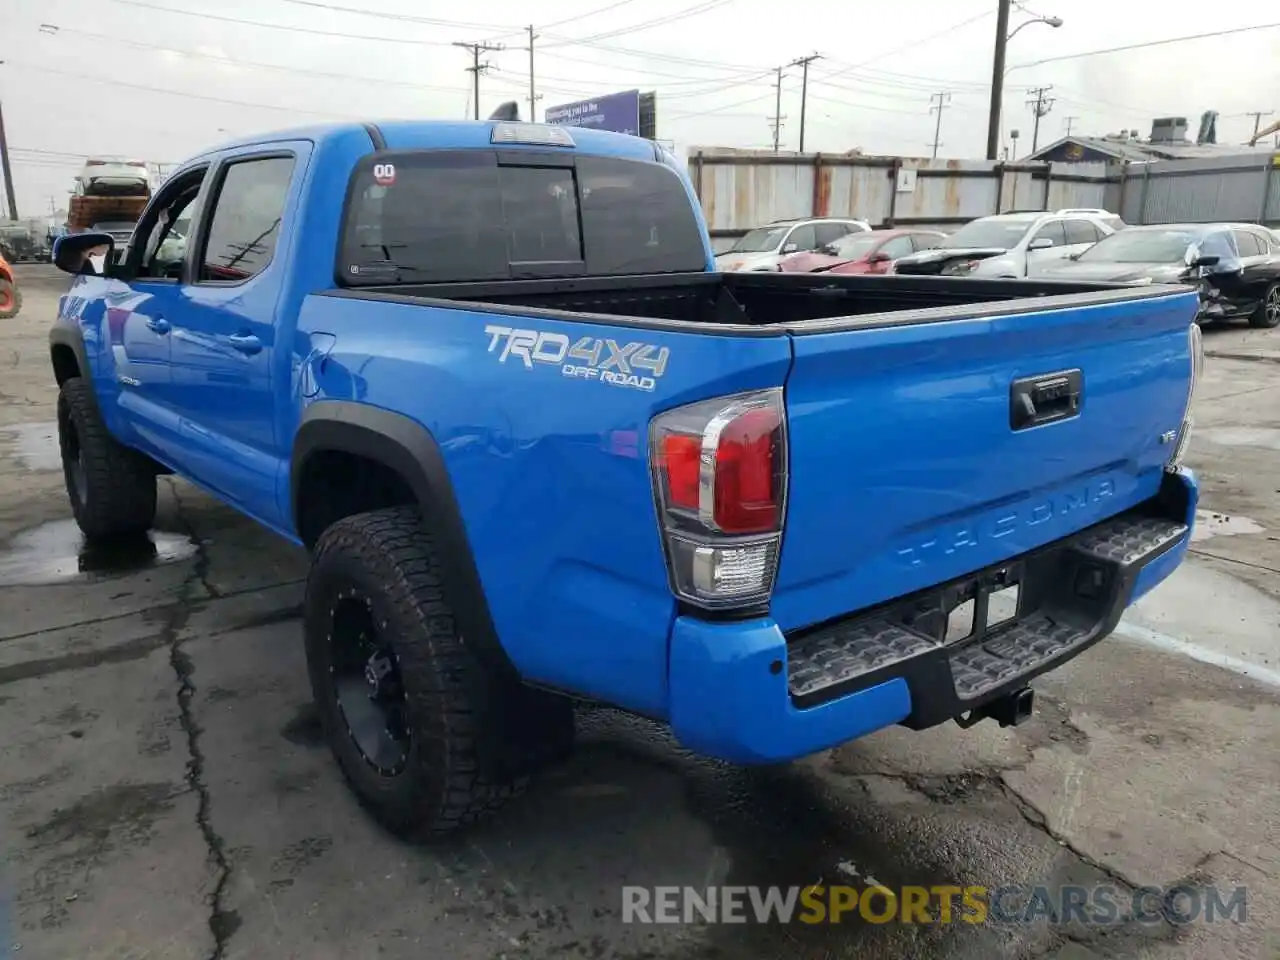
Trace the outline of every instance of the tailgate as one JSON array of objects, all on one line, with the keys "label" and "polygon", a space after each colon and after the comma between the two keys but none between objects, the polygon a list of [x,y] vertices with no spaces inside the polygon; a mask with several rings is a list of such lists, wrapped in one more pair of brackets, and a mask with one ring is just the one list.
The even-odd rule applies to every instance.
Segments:
[{"label": "tailgate", "polygon": [[1027,301],[1011,301],[971,318],[879,325],[871,318],[828,333],[793,327],[794,361],[786,386],[790,467],[784,539],[771,612],[785,631],[812,624],[965,575],[1069,535],[1155,495],[1187,403],[1192,370],[1188,332],[1197,308],[1196,294],[1152,291],[1151,298],[1034,310]]}]

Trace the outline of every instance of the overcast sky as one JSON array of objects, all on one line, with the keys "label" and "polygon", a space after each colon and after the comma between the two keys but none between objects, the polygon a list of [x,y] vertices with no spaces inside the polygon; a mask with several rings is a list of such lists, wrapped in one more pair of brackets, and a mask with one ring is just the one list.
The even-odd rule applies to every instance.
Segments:
[{"label": "overcast sky", "polygon": [[[480,78],[482,117],[504,100],[527,98],[529,61],[524,26],[533,21],[542,35],[535,43],[539,119],[547,106],[637,87],[658,92],[658,135],[684,150],[694,146],[769,147],[775,66],[815,52],[823,56],[811,66],[805,149],[927,155],[934,130],[929,94],[947,90],[952,97],[943,115],[940,156],[982,157],[997,0],[816,0],[806,3],[753,0],[498,0],[463,5],[389,0],[0,0],[0,86],[21,215],[35,215],[62,206],[79,163],[87,154],[117,154],[174,163],[230,136],[329,120],[403,117],[454,118],[471,112],[469,55],[453,42],[491,41],[506,48],[483,56],[493,67]],[[1009,46],[1004,126],[1019,128],[1023,154],[1032,140],[1027,87],[1052,83],[1053,108],[1041,122],[1040,145],[1061,137],[1069,116],[1076,132],[1099,134],[1132,127],[1147,135],[1153,116],[1187,116],[1193,135],[1201,110],[1220,110],[1219,141],[1243,141],[1254,128],[1247,111],[1280,111],[1280,30],[1272,29],[1113,54],[1028,64],[1087,51],[1280,20],[1266,3],[1214,0],[1211,17],[1201,5],[1156,5],[1114,0],[1029,0],[1011,19],[1011,28],[1038,16],[1063,18],[1060,30],[1038,22],[1020,30]],[[787,70],[783,85],[783,148],[797,148],[800,112],[800,70]]]}]

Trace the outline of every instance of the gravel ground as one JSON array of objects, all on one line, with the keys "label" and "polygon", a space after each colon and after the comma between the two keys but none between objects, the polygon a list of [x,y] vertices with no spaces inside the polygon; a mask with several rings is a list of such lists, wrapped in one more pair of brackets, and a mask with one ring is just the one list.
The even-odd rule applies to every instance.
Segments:
[{"label": "gravel ground", "polygon": [[[757,960],[851,957],[1280,958],[1280,655],[1280,331],[1207,331],[1210,356],[1190,459],[1204,480],[1203,522],[1187,564],[1128,616],[1120,634],[1038,682],[1038,714],[1018,729],[942,727],[922,734],[895,729],[780,769],[746,772],[689,757],[649,723],[602,712],[583,717],[583,746],[494,822],[448,844],[410,847],[380,832],[349,796],[321,739],[306,680],[297,616],[304,557],[185,484],[164,479],[154,548],[129,556],[84,552],[65,499],[54,438],[53,387],[45,336],[65,280],[47,267],[19,267],[27,304],[19,319],[0,322],[0,837],[0,918],[7,900],[10,930],[0,940],[19,960],[127,958],[642,958]],[[622,923],[621,885],[830,884],[855,875],[889,884],[1101,884],[1166,887],[1180,881],[1248,887],[1247,921],[1175,927],[1165,923],[1100,926],[1028,924],[655,925]]]}]

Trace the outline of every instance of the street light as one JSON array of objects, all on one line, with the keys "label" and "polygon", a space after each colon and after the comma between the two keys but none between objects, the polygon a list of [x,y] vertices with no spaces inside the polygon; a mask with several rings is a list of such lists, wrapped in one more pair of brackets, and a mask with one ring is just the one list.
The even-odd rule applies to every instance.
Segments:
[{"label": "street light", "polygon": [[1059,17],[1036,17],[1025,21],[1009,32],[1009,17],[1011,0],[1000,0],[998,11],[997,33],[994,53],[986,155],[988,160],[996,160],[998,149],[1003,86],[1006,73],[1005,62],[1006,45],[1010,39],[1025,27],[1035,23],[1044,23],[1055,29],[1063,26],[1063,20]]},{"label": "street light", "polygon": [[1060,28],[1063,24],[1063,19],[1056,17],[1040,17],[1025,21],[1008,34],[1006,38],[1006,42],[1011,39],[1022,29],[1030,25],[1038,23],[1044,23],[1054,28]]}]

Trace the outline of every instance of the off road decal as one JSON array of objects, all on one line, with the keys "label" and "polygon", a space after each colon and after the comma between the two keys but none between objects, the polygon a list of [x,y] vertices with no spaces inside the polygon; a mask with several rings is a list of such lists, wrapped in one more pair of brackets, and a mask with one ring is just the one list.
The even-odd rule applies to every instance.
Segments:
[{"label": "off road decal", "polygon": [[615,386],[652,391],[665,372],[670,356],[669,348],[634,341],[622,343],[609,338],[582,337],[574,341],[564,334],[487,324],[483,331],[489,336],[488,353],[497,353],[499,362],[504,363],[513,357],[530,370],[537,364],[559,367],[562,376],[605,383]]}]

